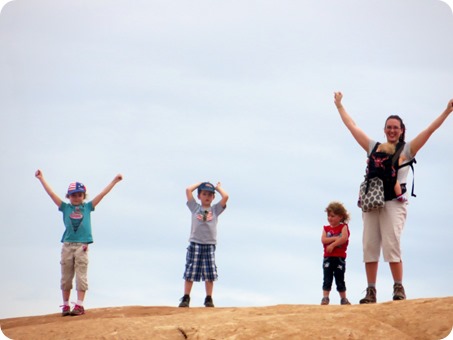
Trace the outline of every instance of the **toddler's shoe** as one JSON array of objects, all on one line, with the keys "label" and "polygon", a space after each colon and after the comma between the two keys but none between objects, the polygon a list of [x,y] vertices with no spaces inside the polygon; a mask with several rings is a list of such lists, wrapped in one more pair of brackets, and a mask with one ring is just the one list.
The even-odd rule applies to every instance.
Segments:
[{"label": "toddler's shoe", "polygon": [[347,298],[341,298],[340,304],[343,305],[351,305],[351,304]]},{"label": "toddler's shoe", "polygon": [[330,301],[329,297],[323,297],[321,301],[321,305],[329,305]]}]

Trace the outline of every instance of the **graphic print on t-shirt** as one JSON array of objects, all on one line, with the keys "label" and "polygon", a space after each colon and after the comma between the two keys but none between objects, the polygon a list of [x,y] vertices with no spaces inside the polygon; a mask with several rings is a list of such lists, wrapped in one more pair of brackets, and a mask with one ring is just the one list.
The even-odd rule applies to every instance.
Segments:
[{"label": "graphic print on t-shirt", "polygon": [[78,232],[77,231],[79,227],[82,222],[84,216],[83,215],[81,212],[79,207],[75,207],[75,210],[69,215],[74,232]]},{"label": "graphic print on t-shirt", "polygon": [[342,235],[342,233],[341,232],[337,234],[334,234],[333,231],[329,231],[328,233],[327,231],[327,237],[333,237],[337,236],[341,237]]},{"label": "graphic print on t-shirt", "polygon": [[197,214],[197,219],[204,222],[209,221],[211,221],[213,219],[213,215],[211,211],[205,210],[201,210],[199,214]]}]

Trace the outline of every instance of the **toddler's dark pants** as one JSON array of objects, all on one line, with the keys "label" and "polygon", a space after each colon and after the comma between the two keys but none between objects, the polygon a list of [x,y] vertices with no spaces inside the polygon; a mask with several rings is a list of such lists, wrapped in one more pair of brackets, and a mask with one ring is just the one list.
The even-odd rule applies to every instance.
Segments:
[{"label": "toddler's dark pants", "polygon": [[345,292],[346,290],[345,280],[344,280],[346,268],[346,263],[345,258],[337,257],[324,257],[323,264],[323,270],[324,274],[323,281],[323,285],[322,289],[325,291],[331,291],[333,281],[334,277],[337,288],[337,292]]}]

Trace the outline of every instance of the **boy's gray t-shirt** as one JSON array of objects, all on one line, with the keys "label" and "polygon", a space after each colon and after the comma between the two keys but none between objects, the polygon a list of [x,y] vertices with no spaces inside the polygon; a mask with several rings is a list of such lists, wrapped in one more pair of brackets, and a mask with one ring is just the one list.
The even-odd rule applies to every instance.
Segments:
[{"label": "boy's gray t-shirt", "polygon": [[190,235],[189,242],[192,242],[202,244],[216,244],[217,240],[217,226],[218,216],[226,209],[219,202],[206,209],[194,200],[188,200],[187,205],[192,214],[191,232]]}]

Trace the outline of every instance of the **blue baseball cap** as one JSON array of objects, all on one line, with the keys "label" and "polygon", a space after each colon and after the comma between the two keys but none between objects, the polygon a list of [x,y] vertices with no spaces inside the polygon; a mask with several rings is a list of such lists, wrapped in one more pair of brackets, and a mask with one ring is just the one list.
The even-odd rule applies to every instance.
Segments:
[{"label": "blue baseball cap", "polygon": [[70,184],[68,188],[68,195],[70,195],[74,193],[82,192],[84,193],[86,192],[86,188],[85,185],[79,182],[74,182]]},{"label": "blue baseball cap", "polygon": [[200,193],[202,191],[207,191],[215,193],[215,189],[214,185],[209,182],[202,182],[198,188],[198,193]]}]

